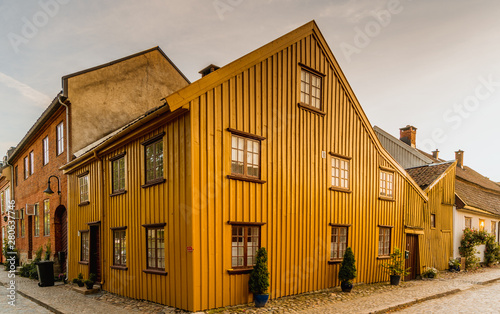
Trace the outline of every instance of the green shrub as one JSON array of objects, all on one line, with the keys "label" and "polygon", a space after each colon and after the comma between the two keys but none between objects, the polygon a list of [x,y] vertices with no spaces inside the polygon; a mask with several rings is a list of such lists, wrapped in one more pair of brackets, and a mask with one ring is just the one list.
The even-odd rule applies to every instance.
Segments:
[{"label": "green shrub", "polygon": [[344,282],[351,282],[357,276],[357,272],[355,264],[355,258],[351,248],[349,247],[348,247],[345,252],[344,254],[342,263],[339,272],[338,276],[341,281]]},{"label": "green shrub", "polygon": [[249,291],[254,294],[265,294],[269,287],[269,274],[267,266],[267,250],[263,247],[257,251],[256,264],[253,269],[250,275],[249,282]]},{"label": "green shrub", "polygon": [[43,247],[39,247],[35,253],[35,257],[33,261],[33,262],[37,262],[41,261],[41,259],[43,251]]},{"label": "green shrub", "polygon": [[405,259],[404,252],[399,249],[400,248],[395,247],[393,252],[390,256],[390,262],[389,262],[380,266],[384,267],[389,274],[394,276],[395,275],[403,276],[403,277],[409,274],[408,270],[411,268],[405,268]]},{"label": "green shrub", "polygon": [[495,240],[494,236],[490,234],[485,231],[478,231],[474,229],[467,228],[463,230],[463,234],[459,251],[460,255],[466,259],[465,267],[469,270],[478,268],[479,259],[476,255],[478,252],[475,246],[484,244],[486,245],[485,254],[485,262],[489,265],[494,263],[498,261],[498,257],[500,254],[498,247],[498,243],[495,247]]},{"label": "green shrub", "polygon": [[50,239],[46,245],[45,259],[43,260],[47,261],[50,260],[51,254],[52,253],[51,248],[51,244]]},{"label": "green shrub", "polygon": [[500,261],[499,257],[500,255],[500,247],[496,241],[495,236],[493,235],[489,235],[486,240],[485,243],[485,253],[484,251],[485,263],[489,266],[490,266]]}]

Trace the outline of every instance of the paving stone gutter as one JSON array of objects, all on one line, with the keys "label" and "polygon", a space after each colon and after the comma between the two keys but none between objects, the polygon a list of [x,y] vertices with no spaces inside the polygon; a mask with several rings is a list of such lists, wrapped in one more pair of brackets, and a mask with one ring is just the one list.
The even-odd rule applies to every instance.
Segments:
[{"label": "paving stone gutter", "polygon": [[[491,268],[483,268],[473,272],[459,273],[441,272],[437,279],[402,282],[400,286],[391,286],[387,283],[367,284],[357,284],[351,293],[342,293],[338,287],[319,291],[270,300],[265,308],[256,308],[251,304],[208,310],[202,313],[308,313],[345,313],[349,312],[364,313],[386,313],[409,307],[415,304],[452,295],[478,286],[488,285],[500,280],[500,266]],[[37,281],[16,276],[17,293],[54,313],[114,313],[118,312],[137,313],[189,313],[184,311],[161,305],[122,297],[104,292],[90,296],[85,296],[70,289],[69,285],[59,285],[52,287],[38,287]],[[0,270],[0,284],[4,286],[5,296],[7,296],[7,284],[10,280],[7,276],[7,272]]]}]

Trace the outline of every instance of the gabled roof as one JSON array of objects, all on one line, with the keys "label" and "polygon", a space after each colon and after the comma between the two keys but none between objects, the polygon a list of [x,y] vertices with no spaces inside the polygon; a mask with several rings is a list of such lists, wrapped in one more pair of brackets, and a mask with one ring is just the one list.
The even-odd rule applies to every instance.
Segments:
[{"label": "gabled roof", "polygon": [[195,99],[205,92],[219,85],[242,71],[255,65],[263,60],[301,40],[313,34],[329,62],[333,67],[341,85],[344,89],[349,100],[352,104],[353,108],[358,115],[364,127],[375,146],[377,150],[390,165],[408,182],[412,185],[414,189],[424,200],[428,200],[427,196],[414,181],[411,177],[384,148],[377,137],[369,121],[345,76],[315,21],[314,20],[257,49],[202,78],[194,82],[182,89],[165,98],[172,111],[182,106]]},{"label": "gabled roof", "polygon": [[457,166],[456,172],[456,176],[464,181],[483,187],[483,188],[492,190],[500,193],[500,187],[497,183],[490,180],[486,177],[480,174],[471,168],[463,165],[463,168]]},{"label": "gabled roof", "polygon": [[[419,160],[419,164],[430,164],[436,161],[431,157],[419,150],[410,146],[399,139],[398,139],[384,130],[377,126],[374,126],[373,128],[379,139],[386,149],[389,150],[389,147],[384,146],[384,142],[387,141],[392,143],[401,149],[400,151],[404,152],[406,154],[413,156],[417,160]],[[409,165],[405,166],[403,162],[404,156],[395,156],[393,152],[390,152],[393,157],[404,167],[408,167]],[[415,163],[412,164],[415,165]]]},{"label": "gabled roof", "polygon": [[419,186],[424,190],[432,186],[435,182],[439,180],[446,171],[452,167],[455,163],[453,160],[448,162],[440,163],[405,169],[412,177]]},{"label": "gabled roof", "polygon": [[465,208],[473,210],[479,209],[496,215],[500,215],[500,193],[495,192],[490,190],[484,189],[476,185],[464,181],[460,180],[456,180],[456,193],[465,204]]}]

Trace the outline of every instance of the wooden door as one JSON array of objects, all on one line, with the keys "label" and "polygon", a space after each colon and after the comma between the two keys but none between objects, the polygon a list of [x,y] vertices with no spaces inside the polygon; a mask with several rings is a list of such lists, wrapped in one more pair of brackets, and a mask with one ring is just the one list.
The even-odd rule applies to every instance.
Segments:
[{"label": "wooden door", "polygon": [[90,236],[89,259],[89,276],[92,272],[97,275],[98,282],[101,279],[100,268],[100,226],[98,225],[96,226],[90,226]]},{"label": "wooden door", "polygon": [[406,240],[406,249],[409,253],[409,257],[405,262],[405,267],[408,268],[410,267],[409,272],[409,274],[403,279],[407,280],[411,280],[415,279],[418,274],[418,266],[419,268],[418,261],[419,261],[418,254],[418,235],[408,234],[407,233]]}]

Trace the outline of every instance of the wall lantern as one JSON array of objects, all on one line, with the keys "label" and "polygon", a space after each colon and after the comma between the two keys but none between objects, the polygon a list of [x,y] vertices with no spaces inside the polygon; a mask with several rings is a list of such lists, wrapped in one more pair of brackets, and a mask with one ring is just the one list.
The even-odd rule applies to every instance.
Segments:
[{"label": "wall lantern", "polygon": [[53,192],[50,186],[50,179],[54,177],[55,178],[57,179],[58,185],[58,189],[57,193],[60,195],[61,194],[60,187],[60,182],[58,177],[54,175],[51,175],[48,179],[48,186],[44,193],[50,195],[54,194],[54,190]]}]

